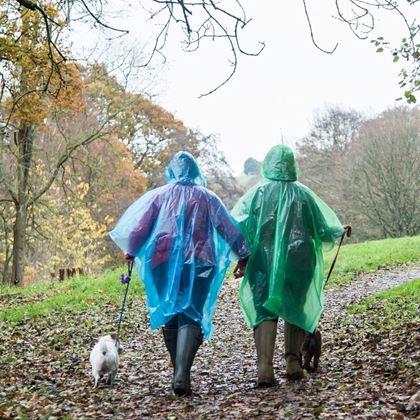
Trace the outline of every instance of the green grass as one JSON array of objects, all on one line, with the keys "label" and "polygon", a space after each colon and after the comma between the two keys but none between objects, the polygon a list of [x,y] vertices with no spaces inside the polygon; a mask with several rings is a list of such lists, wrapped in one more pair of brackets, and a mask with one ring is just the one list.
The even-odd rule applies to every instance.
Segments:
[{"label": "green grass", "polygon": [[[24,288],[0,286],[0,321],[21,322],[27,319],[48,316],[53,313],[58,315],[76,311],[87,311],[110,303],[119,305],[122,297],[124,287],[119,283],[119,275],[124,272],[124,268],[117,268],[96,276],[85,276],[67,280],[62,282],[39,282]],[[372,272],[384,267],[393,267],[404,264],[419,262],[420,250],[420,236],[416,236],[346,245],[342,247],[336,266],[330,281],[329,285],[341,285],[353,280],[362,272]],[[134,276],[130,286],[129,299],[139,299],[144,293],[136,275]],[[335,253],[335,249],[325,255],[325,271],[327,271]]]},{"label": "green grass", "polygon": [[389,325],[400,324],[407,321],[419,320],[420,308],[420,279],[416,279],[396,287],[373,295],[365,299],[361,303],[348,307],[348,313],[361,314],[380,310],[383,320],[383,324]]},{"label": "green grass", "polygon": [[[413,237],[408,237],[362,242],[364,243],[351,244],[342,246],[338,259],[331,278],[328,285],[342,285],[354,280],[361,273],[365,273],[374,272],[380,269],[393,267],[420,262],[420,235]],[[329,252],[325,253],[325,273],[327,273],[336,251],[336,248]]]},{"label": "green grass", "polygon": [[[36,283],[25,288],[11,287],[0,287],[0,321],[19,322],[29,318],[34,318],[48,316],[53,313],[59,315],[75,311],[83,311],[108,304],[120,304],[125,286],[119,282],[119,275],[124,272],[124,268],[117,268],[96,276],[82,276],[60,282],[44,282]],[[137,275],[133,275],[129,291],[129,300],[139,298],[144,294]]]}]

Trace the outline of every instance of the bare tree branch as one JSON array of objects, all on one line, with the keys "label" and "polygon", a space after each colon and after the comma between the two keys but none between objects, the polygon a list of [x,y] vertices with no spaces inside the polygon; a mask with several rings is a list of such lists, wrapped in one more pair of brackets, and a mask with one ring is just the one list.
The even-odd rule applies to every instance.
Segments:
[{"label": "bare tree branch", "polygon": [[204,97],[216,91],[226,84],[233,76],[237,70],[238,60],[238,55],[258,56],[263,51],[265,44],[260,42],[260,48],[254,52],[250,52],[243,48],[239,39],[240,31],[244,29],[250,21],[246,17],[244,9],[239,0],[234,2],[233,7],[224,6],[222,2],[211,0],[150,0],[153,2],[164,6],[155,11],[149,11],[152,20],[166,11],[166,15],[163,26],[156,38],[154,47],[148,60],[145,65],[149,65],[155,53],[161,53],[165,45],[168,34],[171,21],[180,24],[185,34],[184,47],[184,51],[189,52],[193,52],[197,51],[203,40],[207,39],[211,40],[224,39],[228,44],[231,56],[229,60],[232,66],[232,69],[223,81],[214,88],[207,92],[200,95],[199,97]]},{"label": "bare tree branch", "polygon": [[76,142],[68,146],[64,152],[60,155],[51,174],[49,178],[43,187],[32,195],[29,200],[28,205],[35,202],[50,189],[51,186],[56,179],[60,170],[63,166],[71,157],[74,152],[80,147],[85,146],[106,135],[110,133],[103,130],[109,120],[107,120],[93,133],[79,142]]},{"label": "bare tree branch", "polygon": [[332,50],[326,50],[319,46],[315,40],[311,21],[307,8],[306,0],[302,0],[306,17],[309,27],[310,31],[311,39],[316,48],[325,53],[330,54],[334,53],[338,45],[338,43],[336,43],[336,44]]},{"label": "bare tree branch", "polygon": [[88,13],[94,20],[97,23],[101,26],[107,29],[109,29],[113,31],[120,32],[124,35],[124,34],[128,34],[130,32],[128,30],[120,29],[113,27],[112,27],[104,22],[96,15],[91,11],[87,4],[84,0],[80,0],[83,5]]},{"label": "bare tree branch", "polygon": [[[43,18],[46,32],[48,49],[49,51],[48,55],[51,63],[51,69],[43,88],[43,91],[47,91],[52,77],[55,71],[58,74],[62,82],[65,83],[60,70],[60,64],[68,59],[58,47],[56,42],[52,36],[52,30],[50,24],[52,24],[61,31],[62,29],[62,25],[49,16],[43,8],[35,2],[31,0],[16,0],[19,5],[29,10],[39,12]],[[74,5],[80,2],[82,6],[89,16],[101,27],[112,31],[121,33],[120,37],[128,33],[127,30],[116,28],[109,25],[99,18],[100,17],[93,12],[85,0],[78,0],[74,1],[66,1],[67,9],[67,23],[69,23],[70,11]],[[60,60],[55,59],[57,54],[60,58]]]}]

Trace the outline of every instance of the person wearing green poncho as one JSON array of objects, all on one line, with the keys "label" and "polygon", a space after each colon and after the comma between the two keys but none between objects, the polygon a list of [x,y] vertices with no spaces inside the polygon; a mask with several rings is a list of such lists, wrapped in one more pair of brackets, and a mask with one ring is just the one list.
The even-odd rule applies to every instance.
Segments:
[{"label": "person wearing green poncho", "polygon": [[292,379],[301,379],[304,373],[300,365],[300,349],[305,337],[305,331],[310,333],[315,330],[323,309],[323,250],[332,248],[336,239],[342,235],[344,229],[334,212],[317,196],[307,187],[297,181],[298,170],[292,150],[286,146],[278,145],[270,150],[264,160],[262,170],[263,180],[244,195],[235,206],[232,212],[233,217],[237,220],[251,248],[251,253],[240,288],[240,301],[248,325],[254,329],[254,338],[257,351],[258,373],[258,386],[270,386],[275,384],[273,368],[273,360],[278,318],[285,319],[285,343],[286,375]]}]

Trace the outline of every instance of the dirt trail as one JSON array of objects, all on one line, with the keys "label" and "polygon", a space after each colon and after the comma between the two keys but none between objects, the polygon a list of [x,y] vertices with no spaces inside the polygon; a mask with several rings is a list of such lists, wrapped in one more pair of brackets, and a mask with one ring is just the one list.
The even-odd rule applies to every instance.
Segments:
[{"label": "dirt trail", "polygon": [[[274,389],[262,390],[254,389],[256,374],[254,349],[251,331],[246,326],[237,300],[238,281],[231,279],[227,281],[221,294],[215,318],[215,331],[212,340],[204,344],[200,350],[193,371],[194,396],[190,399],[182,400],[172,397],[170,387],[171,372],[168,366],[168,357],[163,346],[160,332],[143,331],[147,316],[142,312],[139,330],[133,335],[124,360],[131,363],[124,368],[124,392],[133,395],[138,404],[130,400],[116,410],[130,415],[130,407],[134,408],[136,415],[177,416],[177,418],[195,416],[216,417],[240,417],[262,415],[272,417],[313,415],[322,408],[323,415],[338,415],[341,403],[336,394],[337,389],[347,383],[333,370],[337,369],[336,362],[329,366],[337,358],[336,354],[329,354],[331,337],[342,317],[346,317],[345,307],[372,293],[401,284],[412,279],[420,277],[420,269],[413,269],[406,272],[367,276],[343,289],[329,290],[326,294],[326,309],[323,321],[324,339],[326,349],[322,361],[322,371],[299,384],[291,384],[284,379],[283,343],[282,326],[279,322],[279,330],[275,360],[275,372],[280,385]],[[379,414],[378,409],[365,409],[364,414]],[[310,401],[305,401],[305,394],[309,394]]]},{"label": "dirt trail", "polygon": [[326,309],[326,316],[331,316],[331,308],[333,307],[344,308],[358,301],[371,294],[395,287],[406,282],[420,277],[420,268],[413,268],[407,271],[397,272],[386,271],[372,275],[364,275],[356,282],[349,284],[346,288],[330,289],[326,291],[326,299],[325,303]]},{"label": "dirt trail", "polygon": [[[349,316],[343,308],[370,294],[420,277],[420,268],[398,273],[387,272],[366,276],[344,288],[326,291],[326,310],[322,322],[324,349],[320,371],[297,383],[287,382],[284,377],[283,344],[282,327],[280,323],[275,360],[275,370],[279,385],[273,388],[258,390],[254,388],[256,375],[255,354],[251,332],[245,325],[237,299],[238,281],[230,279],[225,283],[216,312],[214,337],[200,348],[192,373],[194,392],[193,397],[181,399],[173,396],[170,387],[171,369],[160,331],[151,332],[148,327],[144,305],[138,303],[128,308],[125,331],[122,338],[125,351],[122,357],[118,383],[113,389],[103,386],[93,391],[87,359],[90,342],[87,337],[71,340],[64,354],[45,352],[30,362],[31,368],[17,380],[23,383],[16,388],[16,398],[25,401],[27,406],[33,405],[31,418],[45,413],[45,405],[29,400],[47,393],[50,416],[121,418],[161,417],[166,418],[252,418],[259,416],[266,418],[345,417],[360,416],[376,418],[397,415],[403,410],[406,417],[416,413],[406,410],[408,399],[413,392],[413,384],[404,384],[398,375],[388,375],[385,367],[380,369],[386,346],[372,348],[359,333],[356,326],[344,322]],[[48,372],[36,378],[36,372],[46,368],[37,365],[49,362]],[[76,354],[79,345],[87,345],[81,354]],[[79,322],[69,316],[65,322]],[[0,392],[0,405],[6,393]],[[412,334],[412,331],[402,331],[401,334]],[[414,336],[409,335],[405,339],[412,340]],[[66,328],[58,323],[56,328]],[[12,411],[4,411],[6,417]],[[411,361],[415,356],[407,355]],[[102,322],[97,318],[92,322]],[[65,360],[73,356],[72,361]]]}]

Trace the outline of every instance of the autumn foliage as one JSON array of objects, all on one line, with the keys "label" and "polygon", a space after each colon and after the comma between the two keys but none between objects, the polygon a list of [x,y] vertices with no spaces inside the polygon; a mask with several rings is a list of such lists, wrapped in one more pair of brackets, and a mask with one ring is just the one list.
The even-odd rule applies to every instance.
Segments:
[{"label": "autumn foliage", "polygon": [[18,2],[0,0],[0,268],[3,283],[21,284],[45,278],[59,278],[61,273],[87,272],[99,270],[112,262],[113,249],[107,237],[107,232],[117,217],[135,199],[147,189],[163,183],[164,169],[174,152],[183,149],[199,155],[200,136],[188,128],[170,113],[143,94],[128,91],[115,74],[111,74],[105,65],[97,63],[82,66],[71,60],[71,52],[66,43],[65,30],[67,24],[62,10],[55,8],[54,2],[38,2],[54,23],[54,33],[46,26],[42,15],[35,10],[19,7]]}]

